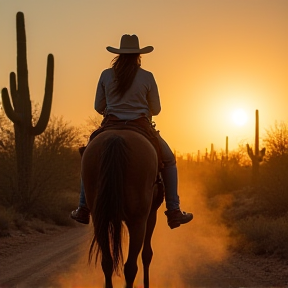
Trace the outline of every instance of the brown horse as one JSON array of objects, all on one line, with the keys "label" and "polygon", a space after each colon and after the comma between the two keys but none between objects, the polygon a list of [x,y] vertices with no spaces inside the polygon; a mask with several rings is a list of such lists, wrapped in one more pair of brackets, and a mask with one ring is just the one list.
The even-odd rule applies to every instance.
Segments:
[{"label": "brown horse", "polygon": [[139,133],[127,130],[109,130],[101,133],[90,142],[83,155],[82,162],[82,177],[88,206],[91,212],[94,228],[94,234],[89,253],[89,263],[95,255],[95,264],[100,255],[102,268],[105,276],[105,288],[113,288],[112,279],[113,272],[119,273],[123,263],[123,256],[121,243],[123,230],[125,222],[129,233],[129,244],[128,257],[124,265],[124,274],[126,282],[126,288],[132,288],[138,270],[137,259],[142,247],[142,260],[144,272],[144,287],[149,288],[149,268],[153,253],[151,246],[151,239],[156,222],[157,210],[159,205],[155,204],[157,195],[156,182],[158,171],[158,161],[155,149],[147,139]]}]

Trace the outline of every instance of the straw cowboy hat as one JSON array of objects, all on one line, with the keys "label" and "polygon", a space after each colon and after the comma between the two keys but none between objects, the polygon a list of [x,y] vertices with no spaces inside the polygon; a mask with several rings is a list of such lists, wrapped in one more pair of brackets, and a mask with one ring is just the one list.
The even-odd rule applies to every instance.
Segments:
[{"label": "straw cowboy hat", "polygon": [[116,54],[144,54],[152,52],[155,49],[151,46],[148,46],[141,49],[139,47],[139,40],[137,36],[135,35],[128,35],[126,34],[121,37],[120,46],[120,48],[114,48],[109,46],[105,48],[110,52]]}]

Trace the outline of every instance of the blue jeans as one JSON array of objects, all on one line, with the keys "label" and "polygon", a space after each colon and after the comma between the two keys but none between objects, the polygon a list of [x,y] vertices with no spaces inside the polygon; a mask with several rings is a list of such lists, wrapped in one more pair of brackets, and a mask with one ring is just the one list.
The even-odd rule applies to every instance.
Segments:
[{"label": "blue jeans", "polygon": [[[161,146],[161,154],[164,167],[161,171],[161,173],[165,188],[165,198],[166,206],[167,210],[171,210],[178,209],[180,204],[178,193],[178,176],[175,157],[172,151],[168,145],[162,137],[158,134],[159,142]],[[84,187],[83,183],[81,178],[81,188],[79,202],[80,207],[86,206],[86,201]]]},{"label": "blue jeans", "polygon": [[85,192],[83,182],[81,177],[80,190],[79,205],[79,207],[85,207],[87,206],[86,201]]},{"label": "blue jeans", "polygon": [[165,198],[166,206],[167,210],[170,210],[179,209],[180,202],[178,194],[178,175],[175,156],[169,146],[163,138],[158,134],[159,136],[158,135],[159,142],[161,146],[161,155],[164,166],[164,167],[161,171],[161,173],[165,188]]}]

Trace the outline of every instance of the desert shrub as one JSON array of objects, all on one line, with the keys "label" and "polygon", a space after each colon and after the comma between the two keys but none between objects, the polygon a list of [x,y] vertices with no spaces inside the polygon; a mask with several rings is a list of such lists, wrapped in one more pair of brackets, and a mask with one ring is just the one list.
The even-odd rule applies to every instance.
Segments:
[{"label": "desert shrub", "polygon": [[206,196],[210,198],[220,194],[226,194],[238,189],[249,184],[250,174],[251,174],[250,169],[246,167],[241,165],[234,159],[229,160],[224,163],[218,162],[209,162],[207,161],[198,163],[196,162],[192,162],[188,165],[185,161],[177,159],[178,167],[180,173],[183,180],[190,180],[194,182],[200,182]]},{"label": "desert shrub", "polygon": [[266,129],[266,134],[263,140],[264,143],[266,148],[266,159],[270,159],[274,157],[278,157],[283,155],[288,154],[288,124],[282,121],[280,122],[275,121],[273,128],[272,126],[268,129]]},{"label": "desert shrub", "polygon": [[[74,189],[74,190],[69,189],[58,194],[57,197],[52,197],[45,199],[43,198],[39,199],[36,206],[33,210],[33,215],[38,218],[44,221],[61,226],[73,225],[74,224],[70,217],[71,210],[74,210],[78,203],[79,199],[79,191]],[[76,187],[76,189],[80,187],[80,183]],[[50,201],[47,203],[47,199]]]},{"label": "desert shrub", "polygon": [[15,229],[24,230],[27,226],[27,224],[22,214],[18,213],[13,207],[7,207],[0,205],[0,237],[3,236],[8,236],[11,229]]},{"label": "desert shrub", "polygon": [[276,218],[261,216],[248,217],[237,222],[236,230],[237,229],[238,236],[241,236],[245,244],[242,243],[243,250],[247,250],[255,254],[275,254],[282,257],[288,257],[288,232],[287,228],[288,222],[288,218],[286,214],[285,216]]},{"label": "desert shrub", "polygon": [[81,140],[79,130],[63,120],[63,118],[52,117],[45,131],[37,137],[35,142],[33,170],[33,183],[30,198],[31,207],[29,214],[38,217],[49,218],[58,213],[57,211],[61,209],[61,205],[65,206],[63,199],[63,195],[67,190],[72,191],[78,191],[80,184],[80,156],[78,150]]},{"label": "desert shrub", "polygon": [[288,128],[286,122],[281,122],[279,123],[275,122],[275,126],[266,131],[266,135],[263,141],[266,147],[266,151],[265,162],[261,166],[259,184],[256,190],[256,194],[261,202],[263,213],[275,217],[283,216],[287,212],[288,202]]},{"label": "desert shrub", "polygon": [[262,207],[263,213],[274,217],[283,215],[287,212],[288,202],[288,154],[286,155],[278,156],[270,158],[269,161],[262,166],[260,176],[259,185],[256,190],[256,194],[260,201]]},{"label": "desert shrub", "polygon": [[10,204],[15,202],[17,198],[17,181],[16,176],[17,170],[15,153],[14,152],[6,151],[0,151],[0,164],[1,162],[0,169],[0,204],[1,204],[5,206],[9,206]]},{"label": "desert shrub", "polygon": [[13,126],[12,122],[8,119],[2,111],[0,105],[0,150],[1,152],[9,150],[13,147],[14,141],[14,133]]},{"label": "desert shrub", "polygon": [[223,189],[230,192],[236,190],[237,190],[248,185],[249,185],[249,176],[251,173],[251,166],[246,167],[248,166],[241,165],[240,158],[238,158],[236,153],[234,153],[228,161],[223,165],[218,173],[220,178],[221,178],[222,188]]},{"label": "desert shrub", "polygon": [[13,222],[11,213],[9,213],[9,212],[5,207],[1,206],[0,207],[0,237],[2,236],[6,236],[8,230],[11,225],[12,221]]},{"label": "desert shrub", "polygon": [[[80,177],[80,163],[81,159],[78,150],[78,148],[83,140],[79,129],[64,121],[62,117],[56,117],[52,116],[44,133],[35,138],[35,142],[33,154],[33,167],[32,184],[27,198],[23,200],[17,191],[17,172],[12,130],[12,126],[7,121],[2,123],[1,135],[0,156],[1,165],[0,166],[0,203],[6,207],[12,207],[17,211],[21,211],[23,218],[28,219],[32,217],[49,218],[49,213],[54,215],[56,212],[51,210],[62,209],[60,205],[66,206],[61,197],[63,193],[68,190],[78,192],[74,194],[79,195]],[[61,203],[56,205],[55,203]]]},{"label": "desert shrub", "polygon": [[14,144],[15,139],[14,136],[13,123],[0,111],[0,204],[5,206],[9,206],[9,203],[13,202],[16,197],[17,199],[16,192],[16,158]]}]

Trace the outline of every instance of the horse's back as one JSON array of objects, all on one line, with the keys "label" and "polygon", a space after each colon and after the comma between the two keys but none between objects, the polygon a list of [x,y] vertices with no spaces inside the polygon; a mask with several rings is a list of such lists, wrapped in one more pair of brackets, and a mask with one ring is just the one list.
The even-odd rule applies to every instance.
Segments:
[{"label": "horse's back", "polygon": [[[109,130],[101,133],[94,138],[89,144],[86,149],[82,159],[82,175],[88,207],[91,208],[94,202],[94,199],[97,193],[97,181],[94,179],[99,179],[102,172],[99,164],[104,151],[107,147],[107,143],[111,143],[117,139],[121,139],[124,144],[127,157],[127,163],[122,168],[125,174],[124,189],[125,206],[124,207],[126,214],[137,215],[148,214],[153,199],[154,187],[158,171],[158,161],[156,151],[148,139],[139,133],[128,130]],[[148,201],[150,205],[142,205]],[[116,161],[116,159],[111,159],[111,161]],[[145,208],[145,212],[141,211]]]}]

